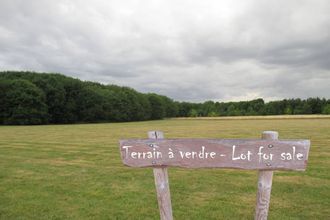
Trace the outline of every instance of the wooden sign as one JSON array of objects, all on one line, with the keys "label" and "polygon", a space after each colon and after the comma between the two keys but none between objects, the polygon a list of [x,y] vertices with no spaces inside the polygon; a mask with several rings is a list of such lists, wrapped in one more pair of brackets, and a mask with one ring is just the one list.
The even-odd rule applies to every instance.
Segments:
[{"label": "wooden sign", "polygon": [[255,220],[263,220],[267,219],[270,201],[273,174],[273,170],[293,170],[304,171],[307,165],[310,142],[309,140],[278,140],[278,133],[274,131],[266,131],[262,132],[261,139],[164,139],[163,133],[158,131],[150,131],[148,134],[149,139],[133,139],[120,141],[120,147],[121,157],[125,165],[133,167],[153,167],[157,197],[160,213],[161,220],[173,220],[167,166],[173,166],[191,168],[231,168],[240,169],[259,170],[257,198],[256,201]]},{"label": "wooden sign", "polygon": [[209,167],[246,169],[265,170],[305,170],[308,158],[310,144],[310,140],[272,140],[250,139],[155,139],[137,139],[133,140],[124,140],[120,141],[120,149],[122,159],[125,165],[136,167],[174,166],[189,168],[205,168]]}]

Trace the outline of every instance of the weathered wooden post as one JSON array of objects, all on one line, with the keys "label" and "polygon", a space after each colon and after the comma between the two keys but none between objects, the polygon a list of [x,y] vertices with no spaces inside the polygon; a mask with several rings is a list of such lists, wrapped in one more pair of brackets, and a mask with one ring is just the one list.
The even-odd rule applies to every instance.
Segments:
[{"label": "weathered wooden post", "polygon": [[[258,185],[257,197],[256,201],[255,220],[265,220],[267,219],[269,207],[271,192],[273,174],[273,170],[260,170],[259,172]],[[262,134],[262,139],[269,140],[277,140],[278,138],[278,132],[274,131],[264,131]],[[270,144],[266,147],[271,148],[274,146]],[[271,162],[266,165],[271,166]]]},{"label": "weathered wooden post", "polygon": [[[155,184],[156,187],[158,204],[160,212],[160,219],[163,220],[171,220],[173,219],[172,212],[171,200],[170,196],[169,183],[167,167],[163,166],[159,166],[161,167],[154,167],[153,169]],[[164,137],[163,132],[157,131],[149,131],[148,134],[148,138],[151,139],[164,139]],[[149,147],[157,147],[153,145]],[[155,166],[156,162],[154,161]]]}]

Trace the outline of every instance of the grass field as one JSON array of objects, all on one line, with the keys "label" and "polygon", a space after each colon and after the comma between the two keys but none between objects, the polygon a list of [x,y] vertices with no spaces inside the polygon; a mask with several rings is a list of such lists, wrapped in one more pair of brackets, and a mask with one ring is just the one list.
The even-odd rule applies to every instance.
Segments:
[{"label": "grass field", "polygon": [[[263,119],[259,118],[240,120],[203,120],[199,119],[181,120],[168,120],[145,122],[99,124],[36,126],[0,126],[0,219],[147,219],[159,219],[152,169],[148,168],[141,169],[124,167],[120,159],[118,140],[126,138],[145,138],[148,130],[162,130],[167,138],[181,138],[185,137],[200,138],[259,138],[263,130],[277,130],[283,139],[311,139],[312,144],[307,172],[289,172],[279,171],[274,173],[269,219],[330,219],[330,118]],[[219,169],[188,169],[170,168],[169,173],[174,219],[253,219],[256,193],[257,172]]]}]

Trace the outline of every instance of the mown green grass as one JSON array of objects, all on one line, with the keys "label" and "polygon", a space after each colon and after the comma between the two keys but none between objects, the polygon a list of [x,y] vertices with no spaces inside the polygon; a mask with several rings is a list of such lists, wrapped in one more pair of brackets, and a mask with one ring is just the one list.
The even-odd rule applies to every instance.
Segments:
[{"label": "mown green grass", "polygon": [[[312,144],[307,172],[289,172],[279,171],[274,173],[269,219],[330,219],[330,119],[264,119],[257,120],[252,119],[240,120],[168,120],[145,122],[101,124],[37,126],[0,126],[0,219],[159,219],[152,169],[148,168],[131,168],[123,166],[119,154],[118,140],[128,138],[145,138],[148,130],[162,130],[167,138],[181,138],[185,137],[200,138],[259,138],[262,130],[277,130],[283,139],[311,139]],[[174,219],[253,219],[256,193],[257,172],[219,169],[189,169],[169,168],[170,184]]]}]

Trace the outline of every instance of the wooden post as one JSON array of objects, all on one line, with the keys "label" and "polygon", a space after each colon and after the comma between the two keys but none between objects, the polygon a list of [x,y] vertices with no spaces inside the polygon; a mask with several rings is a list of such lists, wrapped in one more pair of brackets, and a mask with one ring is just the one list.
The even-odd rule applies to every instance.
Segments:
[{"label": "wooden post", "polygon": [[[160,212],[160,219],[163,220],[171,220],[173,219],[172,212],[171,200],[170,195],[169,184],[167,167],[154,167],[153,170],[157,195],[158,204]],[[153,139],[163,139],[164,137],[163,133],[159,131],[149,131],[148,134],[148,138]]]},{"label": "wooden post", "polygon": [[[261,170],[259,172],[258,184],[258,188],[256,204],[255,220],[267,220],[268,213],[270,200],[272,183],[273,171]],[[278,132],[272,131],[264,131],[262,134],[262,139],[271,140],[277,140],[278,138]]]}]

